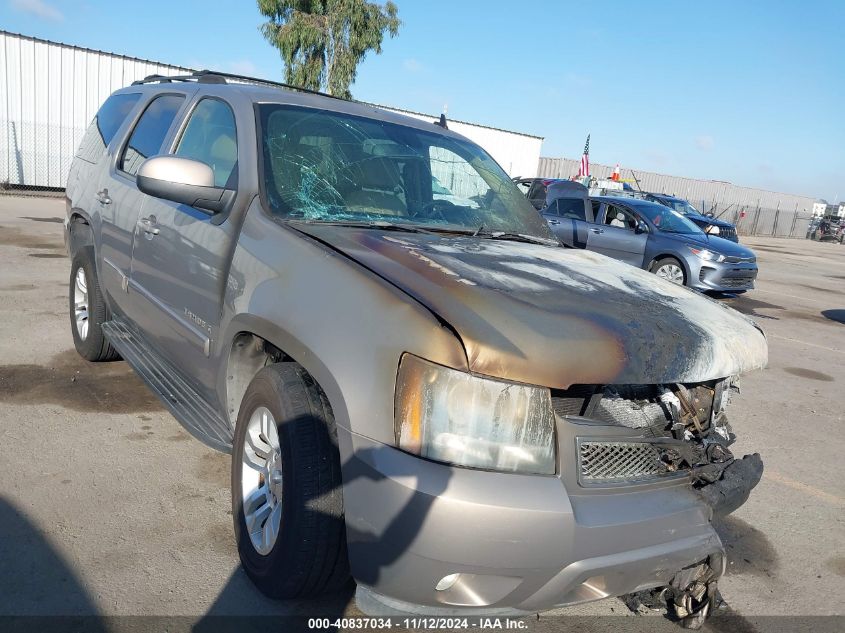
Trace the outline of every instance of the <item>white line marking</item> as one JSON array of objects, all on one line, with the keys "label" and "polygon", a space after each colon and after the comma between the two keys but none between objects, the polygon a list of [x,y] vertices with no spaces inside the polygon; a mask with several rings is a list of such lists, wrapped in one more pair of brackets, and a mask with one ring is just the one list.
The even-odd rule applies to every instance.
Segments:
[{"label": "white line marking", "polygon": [[831,302],[821,300],[813,299],[805,297],[788,294],[780,292],[774,291],[763,290],[758,288],[756,291],[759,292],[792,298],[810,302],[822,304],[828,304]]},{"label": "white line marking", "polygon": [[777,339],[809,346],[823,350],[841,354],[845,353],[845,350],[840,349],[808,342],[792,338],[780,336],[775,334],[767,333],[767,337]]}]

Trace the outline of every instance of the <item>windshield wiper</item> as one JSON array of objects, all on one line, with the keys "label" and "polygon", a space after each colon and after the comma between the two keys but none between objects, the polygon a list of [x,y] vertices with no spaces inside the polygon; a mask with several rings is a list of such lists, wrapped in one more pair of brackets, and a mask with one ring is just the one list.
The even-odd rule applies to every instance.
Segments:
[{"label": "windshield wiper", "polygon": [[450,234],[469,235],[473,234],[473,230],[457,227],[422,225],[407,223],[397,223],[374,220],[370,221],[340,220],[290,220],[292,221],[315,225],[326,225],[356,228],[426,234],[439,234],[448,233]]},{"label": "windshield wiper", "polygon": [[560,246],[559,242],[555,240],[526,234],[503,231],[484,231],[483,226],[471,234],[474,236],[488,239],[492,239],[537,244],[551,246]]},{"label": "windshield wiper", "polygon": [[553,246],[559,246],[558,241],[525,234],[502,231],[488,231],[482,226],[477,229],[471,229],[460,227],[455,227],[411,224],[407,223],[396,223],[381,221],[328,220],[291,220],[291,222],[298,222],[315,225],[325,225],[412,233],[465,235],[475,237],[530,243]]}]

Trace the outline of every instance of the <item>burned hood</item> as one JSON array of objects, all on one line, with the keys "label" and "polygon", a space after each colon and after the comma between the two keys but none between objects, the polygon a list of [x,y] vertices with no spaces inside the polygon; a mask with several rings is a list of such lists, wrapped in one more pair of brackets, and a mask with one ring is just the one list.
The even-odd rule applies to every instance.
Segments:
[{"label": "burned hood", "polygon": [[310,224],[298,228],[352,258],[418,300],[454,329],[465,347],[470,369],[476,373],[555,388],[566,388],[573,384],[643,384],[693,382],[732,376],[767,364],[767,345],[763,334],[749,319],[722,304],[610,258],[586,251],[470,237],[404,233]]}]

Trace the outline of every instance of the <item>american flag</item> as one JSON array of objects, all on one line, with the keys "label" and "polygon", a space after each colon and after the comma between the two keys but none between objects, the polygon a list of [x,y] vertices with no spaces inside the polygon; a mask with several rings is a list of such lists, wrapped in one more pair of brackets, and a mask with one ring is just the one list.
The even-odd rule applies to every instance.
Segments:
[{"label": "american flag", "polygon": [[585,146],[583,155],[582,155],[580,168],[578,173],[578,177],[585,177],[589,176],[589,149],[590,135],[588,134]]}]

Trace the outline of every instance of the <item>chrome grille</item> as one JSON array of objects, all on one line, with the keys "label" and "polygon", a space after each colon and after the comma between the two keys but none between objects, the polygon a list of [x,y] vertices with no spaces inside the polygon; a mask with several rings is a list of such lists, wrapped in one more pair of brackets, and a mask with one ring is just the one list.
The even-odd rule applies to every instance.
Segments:
[{"label": "chrome grille", "polygon": [[593,485],[627,483],[632,483],[660,477],[685,475],[685,472],[669,472],[660,460],[663,448],[668,447],[663,443],[636,441],[602,441],[581,439],[578,444],[579,478],[582,485]]},{"label": "chrome grille", "polygon": [[724,261],[728,263],[756,263],[756,257],[747,257],[727,256]]}]

